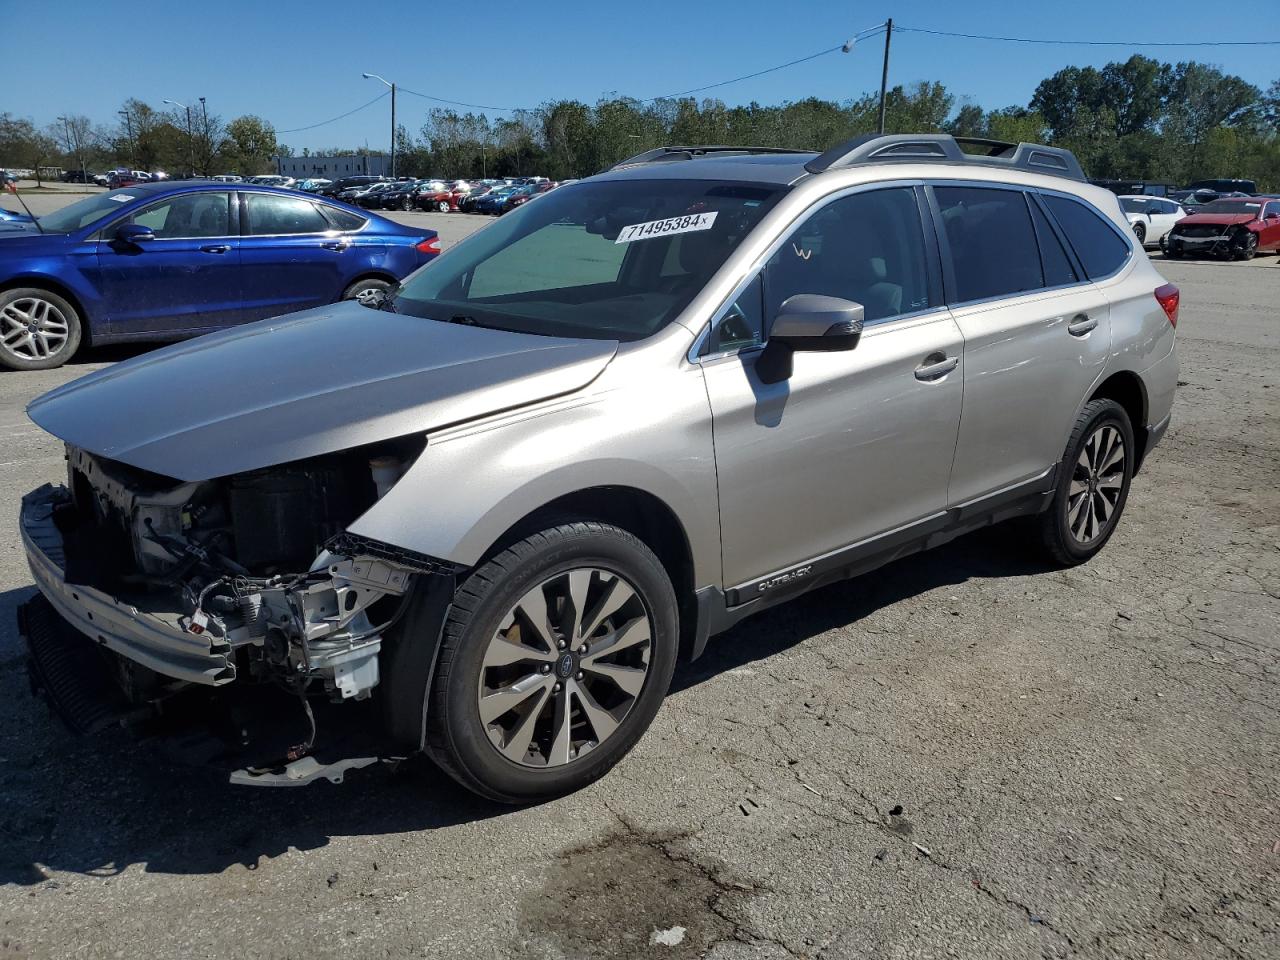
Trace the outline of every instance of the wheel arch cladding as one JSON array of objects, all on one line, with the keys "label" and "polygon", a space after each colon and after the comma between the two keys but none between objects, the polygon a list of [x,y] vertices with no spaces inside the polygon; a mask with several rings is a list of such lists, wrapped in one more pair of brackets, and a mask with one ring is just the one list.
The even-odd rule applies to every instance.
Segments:
[{"label": "wheel arch cladding", "polygon": [[1120,405],[1125,411],[1130,421],[1137,449],[1135,459],[1135,474],[1140,466],[1146,450],[1148,434],[1147,413],[1148,406],[1145,386],[1139,376],[1131,371],[1123,370],[1113,374],[1100,384],[1090,397],[1090,401],[1098,399],[1111,399]]},{"label": "wheel arch cladding", "polygon": [[0,294],[19,288],[29,288],[42,289],[52,293],[67,301],[75,310],[80,322],[81,332],[81,348],[92,344],[92,336],[91,319],[84,306],[82,299],[67,285],[53,278],[38,275],[23,275],[6,279],[0,286]]}]

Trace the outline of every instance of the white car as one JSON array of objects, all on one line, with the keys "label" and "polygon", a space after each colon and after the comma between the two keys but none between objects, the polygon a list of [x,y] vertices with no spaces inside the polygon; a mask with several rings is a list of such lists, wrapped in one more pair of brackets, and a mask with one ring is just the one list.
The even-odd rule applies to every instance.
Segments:
[{"label": "white car", "polygon": [[1188,215],[1187,211],[1177,202],[1158,197],[1138,195],[1124,195],[1119,197],[1121,206],[1139,242],[1144,246],[1159,246],[1172,228],[1177,222]]}]

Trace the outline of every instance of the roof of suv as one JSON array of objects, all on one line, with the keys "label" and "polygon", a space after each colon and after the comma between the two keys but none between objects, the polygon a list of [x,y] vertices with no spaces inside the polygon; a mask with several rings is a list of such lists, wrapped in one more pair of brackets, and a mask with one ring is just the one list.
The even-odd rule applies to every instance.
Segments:
[{"label": "roof of suv", "polygon": [[657,148],[628,159],[601,173],[609,179],[693,179],[749,181],[786,185],[810,175],[862,165],[901,163],[976,166],[1043,174],[1087,183],[1083,170],[1070,150],[1029,143],[1018,144],[981,138],[964,138],[941,134],[867,134],[838,145],[822,153],[774,148],[719,146],[674,146]]}]

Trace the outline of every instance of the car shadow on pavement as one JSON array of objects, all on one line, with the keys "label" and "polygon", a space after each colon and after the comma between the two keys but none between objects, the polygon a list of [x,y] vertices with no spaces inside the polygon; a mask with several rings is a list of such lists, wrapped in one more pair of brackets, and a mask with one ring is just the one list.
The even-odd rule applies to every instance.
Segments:
[{"label": "car shadow on pavement", "polygon": [[693,687],[722,673],[771,656],[834,628],[852,625],[881,608],[943,586],[958,584],[974,579],[1033,575],[1053,569],[1026,548],[1027,531],[1012,523],[981,529],[933,550],[912,555],[851,580],[837,582],[747,618],[726,633],[712,638],[702,658],[678,667],[670,692],[674,693]]},{"label": "car shadow on pavement", "polygon": [[[238,864],[250,869],[290,851],[322,849],[335,837],[388,835],[421,831],[505,815],[511,808],[476,798],[423,758],[351,772],[345,783],[276,789],[233,786],[211,769],[180,766],[161,759],[153,747],[116,730],[85,739],[71,736],[30,691],[15,622],[16,607],[34,592],[25,588],[0,593],[0,797],[0,884],[32,885],[48,882],[50,869],[107,878],[133,865],[160,874],[215,874]],[[1032,574],[1047,569],[1023,558],[1004,530],[976,533],[932,552],[905,559],[854,581],[836,584],[753,617],[714,640],[703,658],[678,669],[671,692],[684,690],[744,664],[763,659],[831,629],[857,622],[876,610],[922,592],[976,578]]]}]

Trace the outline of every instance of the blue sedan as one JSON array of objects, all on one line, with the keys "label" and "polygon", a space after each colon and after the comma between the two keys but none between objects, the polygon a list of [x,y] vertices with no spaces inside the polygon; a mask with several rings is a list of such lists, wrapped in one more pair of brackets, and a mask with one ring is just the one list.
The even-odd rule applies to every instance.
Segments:
[{"label": "blue sedan", "polygon": [[0,222],[0,369],[48,369],[65,363],[82,343],[174,340],[345,299],[376,305],[389,287],[440,253],[436,232],[406,226],[346,205],[281,189],[205,182],[140,184],[87,198],[31,223]]}]

